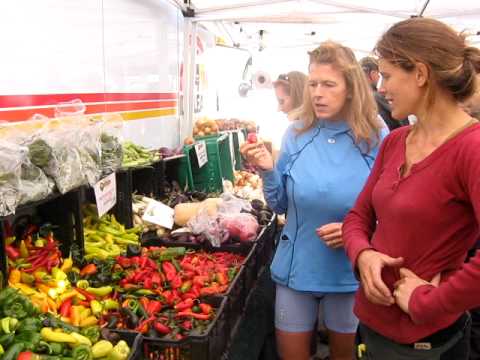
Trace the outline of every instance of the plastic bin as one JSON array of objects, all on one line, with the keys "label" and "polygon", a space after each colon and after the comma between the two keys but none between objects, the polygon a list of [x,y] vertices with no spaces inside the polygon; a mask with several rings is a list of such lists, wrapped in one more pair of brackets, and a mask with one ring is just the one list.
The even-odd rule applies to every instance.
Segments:
[{"label": "plastic bin", "polygon": [[[83,251],[83,227],[81,211],[81,189],[75,189],[63,195],[56,193],[42,200],[26,204],[18,207],[15,214],[0,218],[0,224],[1,228],[0,233],[2,249],[4,249],[4,238],[8,235],[6,229],[5,222],[8,221],[14,231],[15,223],[19,221],[21,218],[25,218],[27,222],[34,222],[39,225],[46,223],[50,223],[55,226],[54,231],[54,236],[59,242],[59,246],[62,253],[63,257],[68,257],[72,244],[77,244]],[[7,261],[5,251],[2,251],[0,257],[0,263],[2,274],[7,275]],[[3,280],[6,281],[6,275]]]},{"label": "plastic bin", "polygon": [[181,162],[182,169],[178,172],[183,176],[178,179],[183,188],[183,183],[182,178],[188,178],[188,169],[186,169],[189,162],[191,169],[192,181],[194,190],[210,192],[223,191],[223,179],[234,181],[233,163],[230,151],[229,139],[227,133],[219,136],[213,136],[205,139],[207,150],[208,162],[201,167],[199,166],[194,146],[190,145],[185,147],[188,154],[187,158]]},{"label": "plastic bin", "polygon": [[217,308],[215,317],[203,335],[192,335],[179,341],[165,340],[158,338],[143,337],[143,352],[145,359],[148,351],[156,351],[158,355],[152,358],[154,360],[166,359],[171,360],[215,360],[220,359],[221,355],[225,350],[230,332],[229,324],[226,318],[225,308],[227,303],[227,299],[219,297],[215,298],[212,297],[205,301]]},{"label": "plastic bin", "polygon": [[137,332],[122,330],[109,330],[110,332],[115,333],[119,335],[120,339],[126,341],[129,346],[131,350],[128,360],[139,360],[143,359],[142,353],[143,347],[142,348],[143,342],[143,338],[141,334]]},{"label": "plastic bin", "polygon": [[[165,178],[170,180],[174,180],[178,182],[182,189],[187,189],[194,190],[194,185],[192,171],[192,159],[196,156],[193,146],[184,146],[184,157],[177,158],[166,162],[165,167]],[[161,191],[163,193],[163,187]]]},{"label": "plastic bin", "polygon": [[165,165],[163,160],[154,162],[150,165],[141,167],[127,169],[131,172],[132,191],[149,197],[155,198],[159,197],[164,186],[165,169]]}]

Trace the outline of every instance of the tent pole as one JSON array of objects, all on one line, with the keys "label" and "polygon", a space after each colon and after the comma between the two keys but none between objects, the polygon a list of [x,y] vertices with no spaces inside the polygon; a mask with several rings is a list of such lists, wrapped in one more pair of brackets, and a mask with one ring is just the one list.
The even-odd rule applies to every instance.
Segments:
[{"label": "tent pole", "polygon": [[418,15],[418,17],[422,17],[426,9],[430,2],[430,0],[426,0],[424,4],[422,9]]}]

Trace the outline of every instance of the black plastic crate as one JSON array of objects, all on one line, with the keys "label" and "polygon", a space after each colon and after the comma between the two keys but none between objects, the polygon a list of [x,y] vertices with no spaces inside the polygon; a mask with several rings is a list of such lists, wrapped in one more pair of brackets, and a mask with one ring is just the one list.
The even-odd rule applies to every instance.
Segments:
[{"label": "black plastic crate", "polygon": [[142,360],[143,358],[142,352],[143,348],[143,338],[141,334],[137,332],[122,330],[109,330],[110,332],[118,334],[120,339],[125,341],[127,343],[131,350],[128,360]]},{"label": "black plastic crate", "polygon": [[[47,223],[54,225],[54,236],[59,242],[59,246],[63,256],[68,257],[72,245],[76,244],[83,250],[83,227],[81,211],[81,189],[76,189],[64,194],[54,194],[42,200],[26,204],[18,207],[15,214],[0,218],[1,229],[0,233],[2,249],[4,249],[5,243],[4,239],[8,236],[6,228],[6,222],[8,222],[15,234],[15,227],[20,221],[24,221],[41,225]],[[2,273],[4,274],[4,281],[6,281],[7,267],[7,259],[5,251],[2,251],[0,264]]]},{"label": "black plastic crate", "polygon": [[178,341],[155,338],[143,337],[143,354],[146,359],[148,351],[158,351],[158,356],[153,357],[152,360],[215,360],[220,359],[221,355],[225,350],[230,332],[229,323],[226,317],[227,315],[225,311],[228,299],[220,297],[212,297],[205,301],[208,302],[216,308],[215,317],[203,335],[191,335],[184,339]]},{"label": "black plastic crate", "polygon": [[152,163],[151,165],[128,169],[131,173],[132,189],[133,192],[157,199],[161,196],[164,187],[165,173],[165,162],[162,160]]}]

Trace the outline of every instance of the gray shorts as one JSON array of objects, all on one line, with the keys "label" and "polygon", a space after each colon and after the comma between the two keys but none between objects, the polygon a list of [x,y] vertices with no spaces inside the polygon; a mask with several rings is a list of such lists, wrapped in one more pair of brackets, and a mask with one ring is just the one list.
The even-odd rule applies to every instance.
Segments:
[{"label": "gray shorts", "polygon": [[307,332],[313,330],[318,316],[319,306],[323,306],[324,321],[327,329],[340,333],[348,333],[352,334],[356,332],[358,324],[358,319],[353,313],[354,298],[355,292],[345,293],[324,293],[299,291],[277,284],[276,289],[275,318],[275,327],[280,330],[288,332]]}]

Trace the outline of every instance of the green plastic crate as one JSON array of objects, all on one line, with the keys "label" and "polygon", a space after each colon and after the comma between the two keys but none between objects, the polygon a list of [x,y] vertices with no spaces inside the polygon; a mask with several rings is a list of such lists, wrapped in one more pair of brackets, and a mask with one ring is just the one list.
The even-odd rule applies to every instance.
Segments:
[{"label": "green plastic crate", "polygon": [[185,155],[185,157],[178,159],[178,164],[175,168],[175,180],[177,180],[179,184],[182,189],[186,189],[193,190],[194,188],[194,184],[192,172],[192,167],[191,158],[196,156],[193,146],[184,146],[183,150]]},{"label": "green plastic crate", "polygon": [[234,170],[242,170],[243,168],[243,160],[240,151],[240,134],[244,132],[240,129],[236,130],[229,130],[221,132],[224,134],[228,134],[232,159],[233,160]]},{"label": "green plastic crate", "polygon": [[203,167],[199,167],[195,150],[193,145],[188,146],[186,147],[190,150],[188,158],[191,166],[191,170],[193,181],[193,189],[198,191],[215,192],[223,190],[223,179],[234,181],[234,172],[232,159],[230,149],[228,134],[223,134],[216,137],[209,138],[204,140],[206,144],[208,161]]}]

